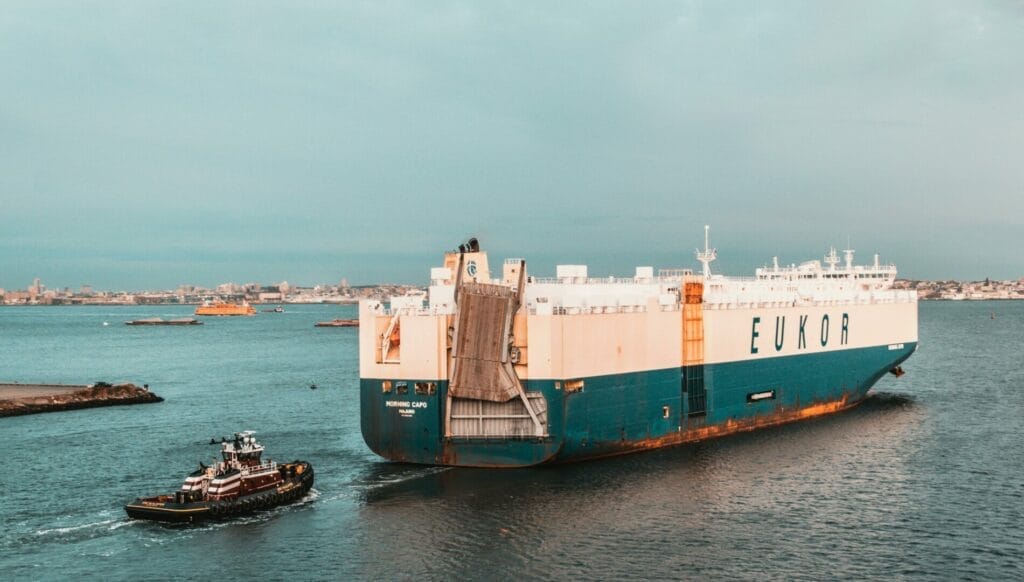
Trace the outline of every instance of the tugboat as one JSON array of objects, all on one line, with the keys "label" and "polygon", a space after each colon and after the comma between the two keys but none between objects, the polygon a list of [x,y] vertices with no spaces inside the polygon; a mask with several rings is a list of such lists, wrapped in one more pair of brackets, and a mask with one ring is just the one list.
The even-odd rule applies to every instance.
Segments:
[{"label": "tugboat", "polygon": [[290,463],[279,464],[271,460],[261,461],[264,446],[257,442],[252,430],[234,434],[234,440],[222,440],[222,459],[211,466],[202,465],[189,475],[180,489],[174,493],[136,499],[124,507],[130,518],[172,522],[194,523],[207,520],[237,517],[298,500],[312,488],[315,474],[310,463],[297,460]]}]

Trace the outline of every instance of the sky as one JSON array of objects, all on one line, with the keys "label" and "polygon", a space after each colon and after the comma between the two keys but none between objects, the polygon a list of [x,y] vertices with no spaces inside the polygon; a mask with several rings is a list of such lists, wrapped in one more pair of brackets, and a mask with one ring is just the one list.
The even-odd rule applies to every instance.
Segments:
[{"label": "sky", "polygon": [[778,255],[783,264],[818,258],[831,246],[856,248],[863,263],[878,253],[908,278],[1017,279],[1024,272],[1024,3],[1007,1],[723,2],[58,2],[0,1],[0,288],[23,289],[37,276],[51,288],[151,289],[229,282],[425,283],[445,251],[476,235],[493,258],[525,257],[531,274],[551,274],[556,264],[589,264],[591,276],[632,274],[634,265],[697,268],[693,253],[710,223],[719,272],[743,276]]}]

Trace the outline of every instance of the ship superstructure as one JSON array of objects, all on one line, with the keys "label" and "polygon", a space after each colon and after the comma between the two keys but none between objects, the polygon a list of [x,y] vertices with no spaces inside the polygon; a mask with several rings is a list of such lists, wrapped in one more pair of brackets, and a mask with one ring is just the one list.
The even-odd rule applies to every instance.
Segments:
[{"label": "ship superstructure", "polygon": [[445,255],[444,266],[432,269],[428,295],[392,297],[389,307],[373,300],[360,303],[361,416],[364,439],[376,453],[391,460],[433,464],[502,467],[581,459],[686,442],[838,411],[860,402],[873,384],[887,372],[901,373],[900,364],[915,350],[917,339],[916,293],[891,289],[897,268],[879,263],[855,266],[851,249],[841,262],[834,248],[820,260],[780,267],[777,259],[748,278],[713,274],[710,265],[717,257],[705,230],[705,247],[695,254],[703,270],[636,268],[634,277],[590,277],[585,265],[559,265],[553,278],[529,277],[524,259],[505,259],[499,277],[492,280],[487,257],[474,239]]},{"label": "ship superstructure", "polygon": [[253,431],[245,431],[236,434],[234,439],[222,441],[222,460],[207,467],[202,467],[187,477],[181,488],[186,497],[203,497],[213,501],[238,498],[279,484],[283,479],[275,462],[271,460],[264,462],[261,457],[265,447],[256,441]]}]

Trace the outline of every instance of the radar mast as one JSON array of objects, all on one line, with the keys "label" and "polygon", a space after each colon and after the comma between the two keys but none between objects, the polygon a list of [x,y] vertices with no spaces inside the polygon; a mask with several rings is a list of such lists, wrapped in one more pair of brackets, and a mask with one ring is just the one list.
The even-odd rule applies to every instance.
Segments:
[{"label": "radar mast", "polygon": [[710,263],[716,259],[717,255],[716,249],[709,247],[709,225],[705,225],[705,246],[703,251],[699,250],[696,250],[696,259],[703,264],[703,275],[705,279],[711,278]]}]

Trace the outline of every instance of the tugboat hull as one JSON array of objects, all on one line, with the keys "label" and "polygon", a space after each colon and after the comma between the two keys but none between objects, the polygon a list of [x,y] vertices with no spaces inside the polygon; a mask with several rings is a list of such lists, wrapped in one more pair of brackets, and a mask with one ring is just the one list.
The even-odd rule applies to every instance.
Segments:
[{"label": "tugboat hull", "polygon": [[293,469],[283,483],[269,489],[242,496],[235,499],[215,501],[204,500],[179,502],[174,495],[163,495],[146,498],[139,498],[124,507],[129,518],[178,523],[196,523],[211,520],[231,519],[297,501],[307,494],[312,487],[314,480],[314,470],[308,462],[296,461]]}]

